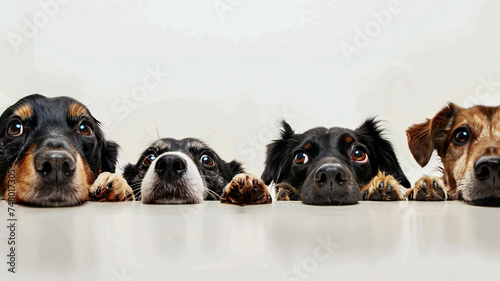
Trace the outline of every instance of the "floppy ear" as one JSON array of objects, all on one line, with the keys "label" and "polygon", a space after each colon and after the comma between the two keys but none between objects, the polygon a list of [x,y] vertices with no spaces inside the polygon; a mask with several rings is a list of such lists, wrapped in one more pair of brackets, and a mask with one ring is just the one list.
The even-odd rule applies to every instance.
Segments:
[{"label": "floppy ear", "polygon": [[297,141],[295,139],[296,136],[294,131],[286,121],[282,121],[281,139],[275,140],[267,146],[267,154],[264,171],[261,177],[267,186],[273,181],[275,183],[279,183],[286,179],[291,163],[291,151],[295,146]]},{"label": "floppy ear", "polygon": [[446,139],[456,115],[462,108],[452,103],[450,103],[445,107],[432,119],[427,119],[426,122],[420,124],[416,124],[412,126],[406,131],[409,148],[414,158],[421,167],[426,166],[432,155],[434,149],[438,150],[438,155],[443,156],[447,148]]},{"label": "floppy ear", "polygon": [[119,146],[117,143],[110,141],[103,141],[102,145],[103,144],[101,152],[101,172],[109,172],[114,173],[115,171],[117,161]]},{"label": "floppy ear", "polygon": [[137,171],[136,166],[130,163],[129,163],[124,167],[123,176],[124,178],[130,186],[132,180],[135,176],[137,173]]},{"label": "floppy ear", "polygon": [[238,161],[234,160],[226,164],[226,168],[230,176],[230,180],[236,175],[245,172],[242,166],[242,165],[243,164]]},{"label": "floppy ear", "polygon": [[376,163],[379,170],[393,176],[400,184],[407,188],[411,188],[411,185],[401,168],[392,145],[388,140],[383,137],[382,130],[379,126],[379,122],[373,119],[368,119],[359,127],[355,130],[364,140],[364,144],[368,146],[371,152],[370,159],[371,157],[371,163]]}]

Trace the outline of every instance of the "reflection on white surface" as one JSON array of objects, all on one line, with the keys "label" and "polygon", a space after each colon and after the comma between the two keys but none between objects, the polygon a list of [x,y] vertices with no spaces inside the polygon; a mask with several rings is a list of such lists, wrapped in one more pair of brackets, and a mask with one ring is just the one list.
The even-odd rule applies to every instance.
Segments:
[{"label": "reflection on white surface", "polygon": [[[18,274],[8,276],[4,265],[1,271],[2,280],[153,280],[191,280],[195,278],[206,280],[322,280],[338,279],[343,280],[494,280],[500,272],[498,265],[500,261],[500,213],[498,209],[475,207],[459,202],[430,203],[412,202],[379,203],[365,201],[355,206],[333,207],[318,207],[286,202],[265,206],[240,207],[207,202],[197,205],[144,205],[137,202],[124,203],[88,203],[81,207],[49,209],[30,208],[18,206]],[[2,254],[6,249],[6,241],[2,241]],[[6,208],[5,201],[0,206]]]}]

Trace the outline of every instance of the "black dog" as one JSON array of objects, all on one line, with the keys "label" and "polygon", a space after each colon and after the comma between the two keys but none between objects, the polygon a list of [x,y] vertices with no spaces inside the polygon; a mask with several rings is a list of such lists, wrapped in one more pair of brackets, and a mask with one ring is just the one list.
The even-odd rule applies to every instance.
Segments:
[{"label": "black dog", "polygon": [[157,141],[144,151],[136,164],[128,164],[124,170],[124,177],[133,189],[137,199],[141,199],[143,203],[152,204],[178,204],[199,203],[206,199],[218,200],[225,186],[237,174],[243,172],[241,164],[234,160],[228,163],[222,160],[213,150],[200,140],[192,138],[178,140],[170,138],[165,138]]},{"label": "black dog", "polygon": [[3,112],[0,118],[1,137],[0,142],[0,192],[8,202],[37,206],[71,206],[78,205],[88,200],[109,201],[119,201],[133,199],[132,191],[123,178],[113,174],[117,158],[118,145],[110,141],[106,141],[97,121],[85,106],[75,100],[68,97],[47,98],[41,95],[31,95],[20,100]]},{"label": "black dog", "polygon": [[333,205],[356,204],[362,197],[369,200],[403,200],[404,196],[399,189],[399,185],[409,188],[410,184],[400,167],[392,146],[389,141],[383,138],[377,121],[370,119],[364,122],[361,126],[353,131],[348,129],[335,127],[329,129],[320,127],[309,130],[302,134],[296,134],[284,120],[281,138],[268,145],[266,165],[262,178],[266,184],[275,183],[277,191],[277,200],[302,200],[305,204],[322,205]]}]

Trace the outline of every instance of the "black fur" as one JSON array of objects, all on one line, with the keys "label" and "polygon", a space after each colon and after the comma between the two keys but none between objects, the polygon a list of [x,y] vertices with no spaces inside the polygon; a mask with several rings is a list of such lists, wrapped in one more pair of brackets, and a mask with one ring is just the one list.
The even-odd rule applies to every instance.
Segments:
[{"label": "black fur", "polygon": [[[283,121],[282,126],[281,137],[267,146],[267,154],[266,165],[262,177],[265,183],[285,184],[293,186],[301,196],[302,202],[310,204],[353,204],[358,203],[360,186],[366,184],[377,175],[379,170],[393,176],[405,187],[409,188],[410,184],[400,166],[390,142],[384,138],[377,122],[373,119],[368,119],[354,131],[349,129],[335,127],[329,129],[321,127],[311,129],[301,134],[296,134],[289,124]],[[330,164],[341,165],[347,172],[347,182],[342,192],[329,194],[319,192],[315,182],[314,175],[322,164]],[[368,155],[368,162],[363,165],[351,160],[351,153],[354,148],[360,149]],[[304,165],[298,165],[294,163],[295,155],[299,152],[307,153],[310,161]],[[352,140],[349,144],[346,140],[346,136]],[[304,148],[307,144],[311,144],[308,149]]]},{"label": "black fur", "polygon": [[[69,109],[72,104],[82,104],[70,97],[61,97],[49,98],[36,94],[25,97],[5,110],[0,118],[0,195],[4,195],[7,188],[4,183],[6,175],[13,165],[25,157],[26,152],[33,147],[35,152],[44,148],[44,144],[49,140],[57,140],[72,155],[79,154],[92,173],[95,180],[100,172],[114,172],[119,147],[116,143],[106,140],[97,120],[90,114],[70,119]],[[29,205],[40,206],[51,206],[52,203],[44,201],[43,195],[55,188],[37,178],[36,182],[30,183],[41,195],[32,202],[21,202]],[[27,104],[33,109],[34,114],[31,118],[24,120],[15,115],[16,110]],[[70,202],[70,194],[65,194],[64,185],[61,190],[60,202],[53,203],[59,206],[74,205],[82,202]],[[23,134],[19,136],[11,136],[8,132],[9,126],[15,123],[20,123],[23,127]],[[78,133],[78,129],[83,121],[92,128],[93,134],[88,136]],[[57,201],[57,197],[50,199]]]},{"label": "black fur", "polygon": [[[211,190],[220,196],[228,182],[237,174],[245,172],[244,171],[240,162],[234,160],[228,163],[221,159],[213,150],[200,140],[192,138],[188,138],[180,140],[169,138],[165,138],[154,142],[142,153],[135,165],[130,163],[125,166],[123,176],[134,191],[134,194],[137,200],[141,200],[141,188],[142,182],[150,166],[144,164],[144,159],[149,155],[159,156],[167,152],[181,152],[189,156],[196,165],[201,176],[204,181],[205,187]],[[200,163],[200,158],[206,154],[210,155],[213,159],[215,164],[213,167],[208,167]],[[206,200],[213,200],[214,198],[207,193]]]}]

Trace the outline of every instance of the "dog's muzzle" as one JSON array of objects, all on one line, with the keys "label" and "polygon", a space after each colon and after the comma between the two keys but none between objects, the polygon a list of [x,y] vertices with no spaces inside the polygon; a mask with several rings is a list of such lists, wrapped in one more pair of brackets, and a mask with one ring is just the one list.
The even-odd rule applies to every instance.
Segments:
[{"label": "dog's muzzle", "polygon": [[72,178],[75,172],[76,166],[76,160],[69,151],[69,147],[63,141],[55,139],[47,139],[41,144],[41,148],[34,156],[34,164],[36,170],[44,181],[53,185],[59,185],[64,184]]}]

